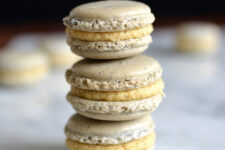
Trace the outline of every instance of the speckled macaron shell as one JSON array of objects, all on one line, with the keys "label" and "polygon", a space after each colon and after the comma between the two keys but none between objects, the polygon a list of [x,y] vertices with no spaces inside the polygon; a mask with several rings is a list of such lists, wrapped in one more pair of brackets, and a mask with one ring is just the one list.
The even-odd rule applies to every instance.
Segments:
[{"label": "speckled macaron shell", "polygon": [[119,144],[124,143],[141,138],[149,134],[154,131],[154,127],[155,127],[154,123],[150,116],[151,115],[146,115],[134,120],[126,121],[121,121],[117,122],[111,121],[103,121],[91,119],[82,116],[78,114],[74,114],[69,120],[65,128],[65,133],[67,137],[68,138],[75,141],[83,143],[92,144],[99,144],[103,145],[114,144]]},{"label": "speckled macaron shell", "polygon": [[147,5],[140,2],[132,1],[99,1],[97,2],[87,3],[76,7],[72,9],[69,15],[63,19],[66,26],[73,29],[91,32],[105,32],[122,31],[141,27],[146,26],[153,23],[155,18],[150,9]]},{"label": "speckled macaron shell", "polygon": [[94,51],[85,51],[79,50],[75,49],[77,50],[72,50],[74,53],[78,55],[86,58],[95,59],[106,59],[104,60],[111,59],[118,59],[130,57],[141,53],[145,51],[148,47],[148,45],[144,45],[144,46],[133,48],[128,49],[119,51],[98,52]]},{"label": "speckled macaron shell", "polygon": [[109,60],[103,61],[86,59],[79,62],[73,65],[71,69],[67,70],[66,74],[66,78],[68,83],[79,88],[84,89],[92,90],[111,91],[121,91],[145,86],[150,84],[159,79],[162,75],[162,69],[159,63],[153,58],[149,56],[143,55],[138,55],[133,57],[123,59],[113,60]]},{"label": "speckled macaron shell", "polygon": [[70,93],[66,96],[68,101],[78,113],[84,116],[95,119],[102,120],[116,121],[131,120],[139,118],[152,112],[155,111],[161,102],[163,98],[162,94],[158,94],[149,98],[144,99],[140,100],[131,101],[119,102],[114,102],[100,101],[90,100],[82,98],[75,96]]},{"label": "speckled macaron shell", "polygon": [[147,49],[149,44],[153,41],[150,35],[145,36],[140,38],[130,39],[122,41],[113,42],[107,41],[99,41],[95,42],[85,41],[80,40],[69,37],[68,38],[67,42],[70,46],[71,47],[71,51],[76,54],[87,58],[98,59],[117,59],[126,57],[130,57],[141,53]]}]

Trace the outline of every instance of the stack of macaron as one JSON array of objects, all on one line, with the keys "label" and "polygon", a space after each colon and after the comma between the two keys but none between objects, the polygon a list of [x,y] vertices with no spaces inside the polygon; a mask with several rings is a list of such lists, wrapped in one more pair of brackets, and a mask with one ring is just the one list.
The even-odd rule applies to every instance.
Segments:
[{"label": "stack of macaron", "polygon": [[75,7],[68,16],[63,19],[66,26],[66,32],[68,36],[67,42],[74,53],[86,58],[74,64],[71,68],[66,71],[66,80],[72,86],[67,96],[68,101],[78,113],[71,117],[67,124],[65,130],[66,138],[66,144],[69,150],[153,150],[155,140],[154,123],[150,115],[159,105],[163,98],[164,83],[162,79],[162,69],[159,63],[152,57],[140,54],[142,52],[146,50],[151,42],[151,36],[149,35],[153,30],[152,24],[155,18],[148,6],[142,3],[134,1],[99,1],[85,4]]}]

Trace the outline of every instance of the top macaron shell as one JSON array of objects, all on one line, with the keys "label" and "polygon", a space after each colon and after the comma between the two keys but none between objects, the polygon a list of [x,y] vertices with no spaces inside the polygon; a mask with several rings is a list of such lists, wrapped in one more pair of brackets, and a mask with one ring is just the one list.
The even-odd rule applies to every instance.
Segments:
[{"label": "top macaron shell", "polygon": [[79,62],[73,65],[72,69],[67,70],[66,75],[67,81],[72,85],[82,89],[94,90],[109,91],[119,91],[131,89],[146,86],[160,78],[162,74],[162,69],[160,65],[156,60],[151,57],[144,55],[138,55],[133,57],[117,60],[110,60],[106,61],[92,60],[86,59]]},{"label": "top macaron shell", "polygon": [[74,114],[69,120],[66,126],[65,131],[66,136],[71,139],[82,143],[95,144],[118,144],[127,142],[136,139],[143,137],[148,134],[152,132],[153,132],[155,126],[153,121],[149,115],[146,115],[137,119],[133,120],[116,122],[114,121],[103,121],[91,119],[82,116],[78,114]]},{"label": "top macaron shell", "polygon": [[63,19],[65,25],[69,28],[85,31],[92,32],[104,32],[121,31],[138,28],[143,27],[149,25],[153,23],[155,19],[153,14],[151,12],[150,8],[146,5],[140,2],[132,1],[101,1],[97,2],[87,3],[79,6],[72,9],[69,15]]}]

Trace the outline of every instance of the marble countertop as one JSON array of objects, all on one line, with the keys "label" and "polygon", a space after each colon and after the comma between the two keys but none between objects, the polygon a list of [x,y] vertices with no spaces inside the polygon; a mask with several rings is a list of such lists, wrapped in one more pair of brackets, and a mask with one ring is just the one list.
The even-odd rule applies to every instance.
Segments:
[{"label": "marble countertop", "polygon": [[[209,55],[199,55],[179,53],[174,48],[174,30],[166,28],[155,29],[153,36],[154,42],[150,46],[146,54],[151,55],[159,61],[164,69],[164,73],[163,78],[166,84],[166,90],[165,88],[166,97],[163,102],[153,115],[156,124],[157,140],[155,150],[221,150],[225,150],[225,51],[223,47],[225,46],[225,29],[223,32],[222,44],[217,53]],[[65,96],[69,88],[64,78],[64,69],[54,69],[48,77],[40,83],[31,87],[17,88],[8,88],[0,87],[0,150],[67,150],[64,144],[65,138],[63,131],[64,126],[69,118],[74,112],[72,108],[66,101]]]}]

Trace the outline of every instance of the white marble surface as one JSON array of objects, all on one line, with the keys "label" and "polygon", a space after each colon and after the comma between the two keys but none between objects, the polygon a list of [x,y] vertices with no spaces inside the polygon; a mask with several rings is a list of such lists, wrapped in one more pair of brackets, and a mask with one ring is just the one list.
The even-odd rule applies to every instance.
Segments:
[{"label": "white marble surface", "polygon": [[[225,29],[223,32],[223,40],[218,53],[211,55],[193,55],[176,52],[173,47],[174,41],[174,32],[170,29],[156,29],[153,35],[154,42],[146,53],[156,58],[162,65],[164,69],[164,78],[166,85],[165,93],[166,97],[161,105],[153,115],[156,122],[157,141],[155,150],[225,150],[225,51],[223,47],[225,46]],[[65,137],[63,131],[64,125],[68,119],[74,112],[70,105],[65,101],[65,95],[69,88],[64,78],[64,70],[53,70],[51,74],[44,80],[40,83],[32,87],[16,88],[10,88],[0,87],[0,150],[66,150],[64,143]]]}]

